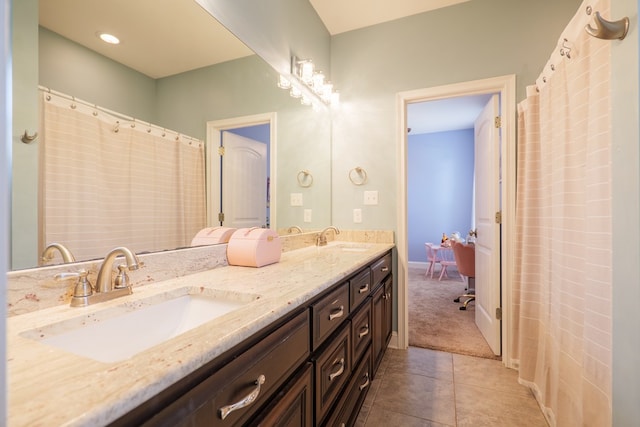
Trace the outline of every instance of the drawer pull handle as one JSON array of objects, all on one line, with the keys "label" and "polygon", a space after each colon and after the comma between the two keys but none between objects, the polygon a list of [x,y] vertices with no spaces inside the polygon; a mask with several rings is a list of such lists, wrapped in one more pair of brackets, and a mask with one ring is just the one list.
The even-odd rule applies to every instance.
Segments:
[{"label": "drawer pull handle", "polygon": [[265,383],[266,380],[264,375],[260,375],[255,382],[256,388],[247,395],[237,402],[229,405],[224,406],[219,409],[219,414],[221,419],[223,420],[232,412],[250,405],[257,399],[260,393],[261,389],[261,385]]},{"label": "drawer pull handle", "polygon": [[358,335],[358,338],[362,338],[367,335],[368,335],[370,331],[369,326],[367,323],[361,330]]},{"label": "drawer pull handle", "polygon": [[388,266],[384,266],[381,268],[381,272],[385,273],[389,271],[389,267]]},{"label": "drawer pull handle", "polygon": [[368,283],[363,286],[359,288],[358,292],[361,294],[369,291],[369,285]]},{"label": "drawer pull handle", "polygon": [[330,313],[328,318],[329,318],[330,321],[336,319],[334,318],[339,318],[343,316],[344,314],[344,306],[340,306],[339,309],[336,310]]},{"label": "drawer pull handle", "polygon": [[329,381],[332,381],[337,377],[343,374],[344,372],[345,365],[345,361],[342,357],[338,363],[340,364],[340,368],[335,373],[331,373],[329,376]]},{"label": "drawer pull handle", "polygon": [[359,386],[359,390],[361,391],[366,388],[370,385],[369,373],[367,371],[365,374],[365,382]]}]

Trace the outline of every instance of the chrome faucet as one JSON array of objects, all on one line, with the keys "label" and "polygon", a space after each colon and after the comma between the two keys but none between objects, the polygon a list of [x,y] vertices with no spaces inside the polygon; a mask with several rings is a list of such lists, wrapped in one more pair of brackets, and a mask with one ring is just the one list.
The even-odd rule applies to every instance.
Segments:
[{"label": "chrome faucet", "polygon": [[299,233],[303,233],[303,230],[298,226],[294,225],[294,226],[289,227],[287,231],[290,234],[294,232],[292,231],[297,231]]},{"label": "chrome faucet", "polygon": [[134,270],[138,269],[140,264],[137,256],[126,247],[117,247],[112,250],[106,255],[98,273],[95,289],[97,293],[114,291],[114,282],[112,276],[113,265],[117,256],[124,255],[126,262],[126,269],[119,266],[119,284],[126,283],[126,286],[119,286],[115,289],[128,289],[131,294],[131,290],[126,277],[126,270]]},{"label": "chrome faucet", "polygon": [[340,233],[339,229],[334,226],[328,226],[319,233],[317,239],[317,246],[326,246],[327,244],[327,239],[326,234],[329,230],[333,230],[335,234],[339,234]]},{"label": "chrome faucet", "polygon": [[76,262],[75,258],[69,249],[64,246],[63,244],[59,243],[50,243],[44,250],[41,258],[43,262],[48,262],[52,260],[54,256],[54,253],[56,250],[60,252],[62,258],[65,263],[69,263]]}]

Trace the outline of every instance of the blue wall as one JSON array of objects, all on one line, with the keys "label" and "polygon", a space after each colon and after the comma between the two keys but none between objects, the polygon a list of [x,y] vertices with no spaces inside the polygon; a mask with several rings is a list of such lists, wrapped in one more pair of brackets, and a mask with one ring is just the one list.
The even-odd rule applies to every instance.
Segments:
[{"label": "blue wall", "polygon": [[474,133],[473,129],[455,131],[410,135],[408,139],[408,228],[409,262],[426,262],[424,242],[439,242],[443,233],[450,234],[458,230],[464,239],[472,225],[472,206],[474,170]]}]

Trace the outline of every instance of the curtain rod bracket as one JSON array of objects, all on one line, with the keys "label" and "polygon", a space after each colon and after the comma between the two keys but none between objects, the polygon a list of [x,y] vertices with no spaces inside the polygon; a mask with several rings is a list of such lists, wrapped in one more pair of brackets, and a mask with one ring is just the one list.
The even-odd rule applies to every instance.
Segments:
[{"label": "curtain rod bracket", "polygon": [[586,32],[592,36],[602,39],[609,40],[617,39],[621,40],[625,38],[629,28],[629,21],[628,16],[618,21],[608,21],[601,17],[600,12],[595,12],[595,20],[596,28],[595,28],[588,24],[585,27]]},{"label": "curtain rod bracket", "polygon": [[26,129],[24,133],[21,137],[21,141],[26,144],[28,144],[34,141],[38,137],[38,133],[36,132],[35,132],[31,135],[29,135],[27,130]]}]

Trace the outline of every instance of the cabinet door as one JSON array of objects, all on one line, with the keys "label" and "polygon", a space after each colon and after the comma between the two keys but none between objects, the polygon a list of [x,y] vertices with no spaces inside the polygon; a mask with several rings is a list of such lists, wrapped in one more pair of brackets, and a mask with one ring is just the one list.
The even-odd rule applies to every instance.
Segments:
[{"label": "cabinet door", "polygon": [[313,342],[313,350],[317,349],[325,340],[328,336],[340,326],[349,315],[349,288],[348,283],[344,283],[336,288],[336,289],[316,303],[312,305],[312,316],[313,330],[312,334]]},{"label": "cabinet door", "polygon": [[367,354],[360,362],[354,370],[354,373],[345,391],[327,419],[323,425],[329,427],[345,427],[354,425],[371,383],[371,359],[369,351]]},{"label": "cabinet door", "polygon": [[379,286],[374,292],[372,298],[372,346],[373,372],[374,378],[383,355],[384,330],[385,299],[383,297],[385,294],[385,286]]},{"label": "cabinet door", "polygon": [[352,330],[352,359],[354,363],[358,362],[368,348],[369,344],[371,341],[372,323],[371,304],[368,299],[353,315],[351,324]]},{"label": "cabinet door", "polygon": [[384,293],[383,298],[384,302],[383,325],[383,348],[386,349],[390,340],[392,332],[393,288],[392,290],[393,280],[393,276],[389,275],[385,280],[384,287]]},{"label": "cabinet door", "polygon": [[315,416],[316,422],[321,421],[327,414],[329,409],[346,384],[350,377],[352,372],[351,349],[351,338],[350,322],[346,321],[344,326],[331,341],[314,359],[315,369]]},{"label": "cabinet door", "polygon": [[313,364],[307,363],[300,373],[283,388],[274,399],[274,401],[250,424],[251,426],[300,427],[311,427],[313,423]]}]

